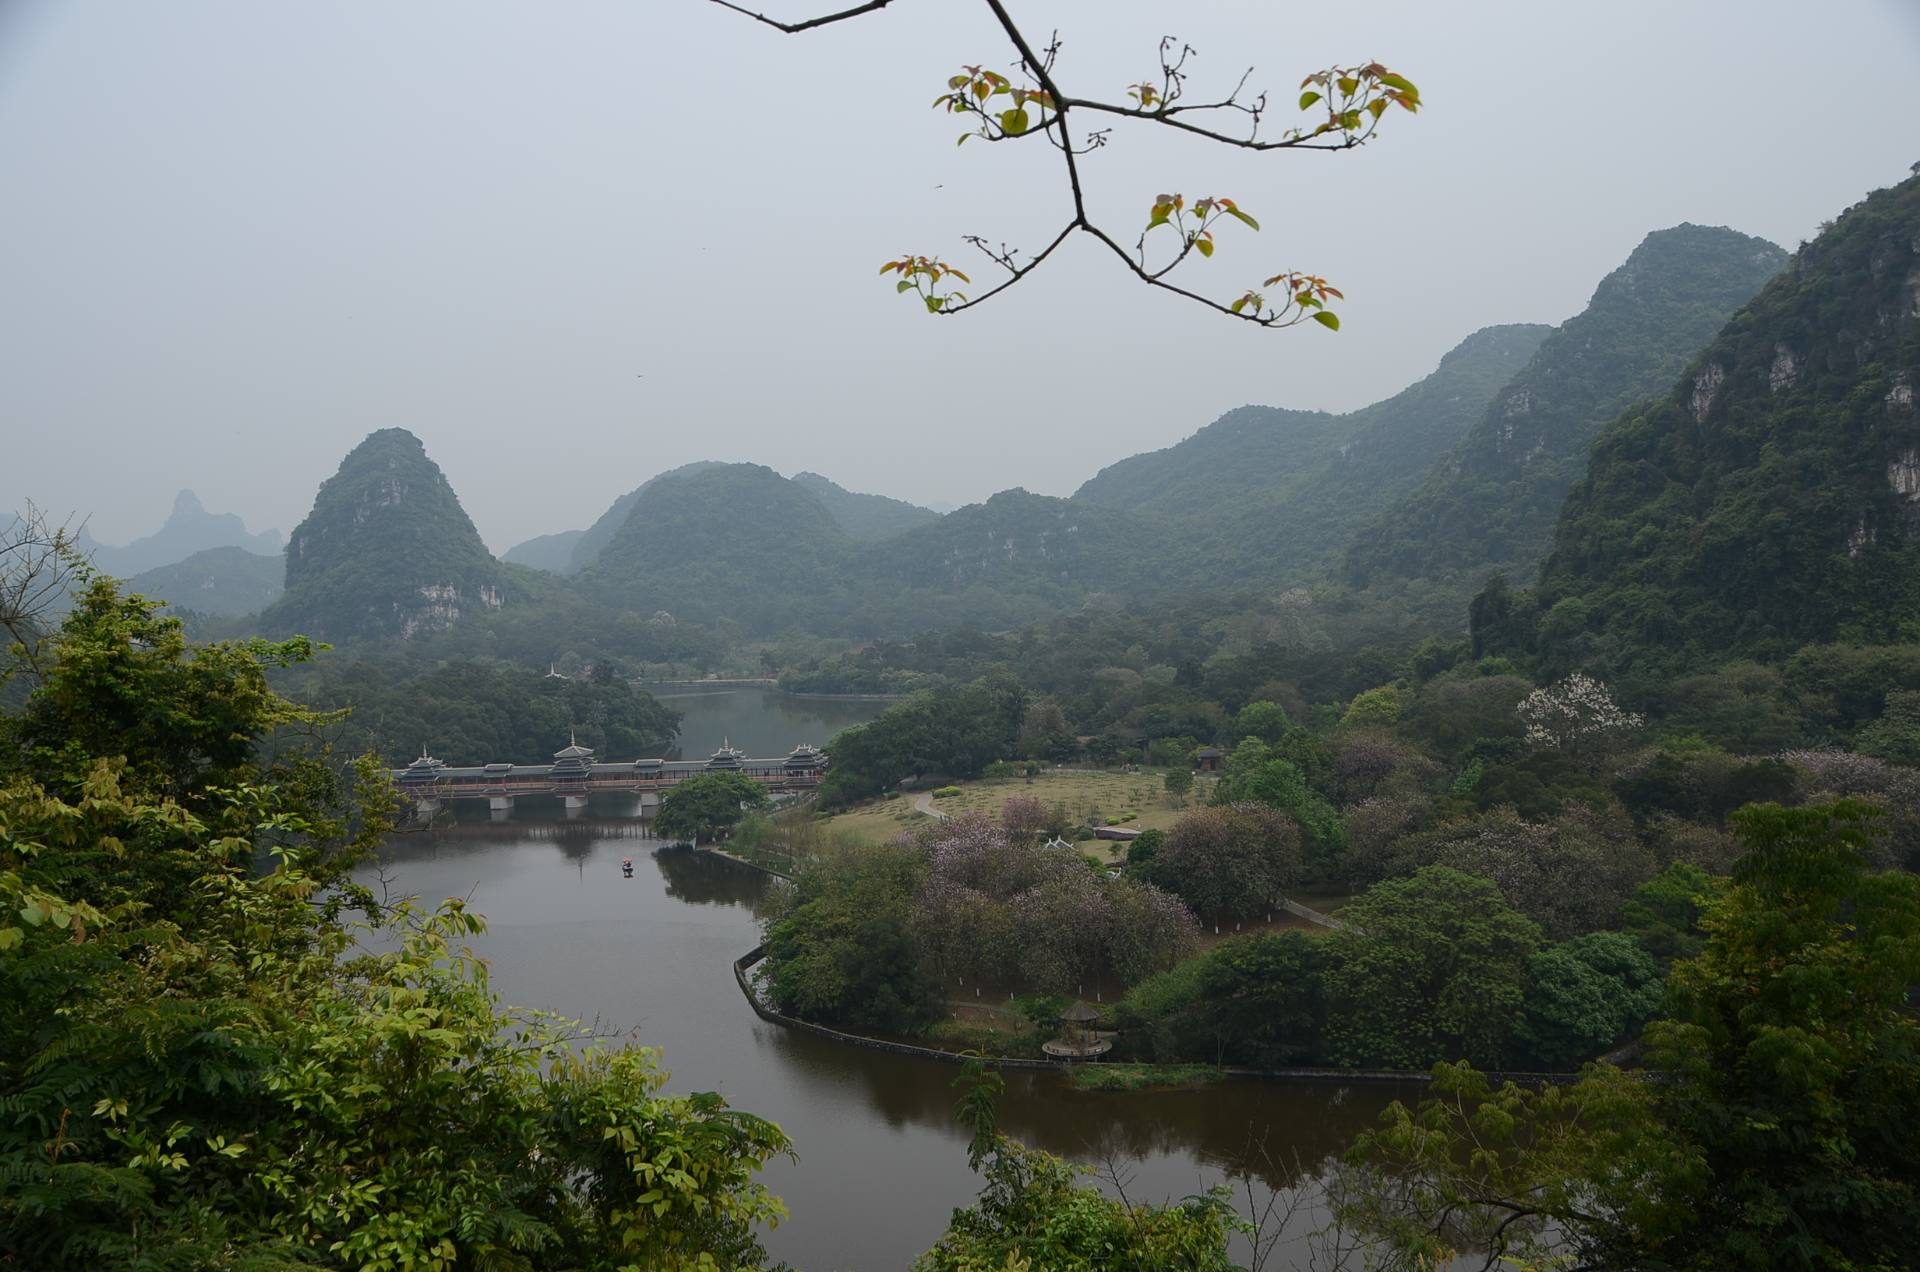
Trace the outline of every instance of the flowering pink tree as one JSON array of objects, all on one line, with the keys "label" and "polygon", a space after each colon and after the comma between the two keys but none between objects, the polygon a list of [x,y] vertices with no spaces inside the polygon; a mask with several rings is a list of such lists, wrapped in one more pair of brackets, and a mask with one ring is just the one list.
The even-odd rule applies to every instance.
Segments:
[{"label": "flowering pink tree", "polygon": [[1197,951],[1200,926],[1192,911],[1180,899],[1156,887],[1128,879],[1118,879],[1107,884],[1109,921],[1105,952],[1106,965],[1120,982],[1131,985],[1157,972],[1168,970]]},{"label": "flowering pink tree", "polygon": [[1074,992],[1109,975],[1124,985],[1190,955],[1197,941],[1198,925],[1184,904],[1157,889],[1129,880],[1112,879],[1071,847],[1015,842],[1003,826],[980,814],[952,818],[922,832],[914,842],[929,866],[913,910],[913,931],[934,970],[951,989],[956,984],[1020,985],[1048,991]]},{"label": "flowering pink tree", "polygon": [[1215,921],[1246,918],[1269,911],[1281,899],[1297,875],[1301,859],[1301,836],[1292,819],[1280,810],[1262,804],[1240,803],[1229,806],[1198,809],[1175,824],[1155,859],[1156,880],[1175,890],[1195,911]]},{"label": "flowering pink tree", "polygon": [[1576,671],[1554,685],[1532,691],[1516,707],[1530,744],[1575,751],[1606,749],[1644,724],[1644,716],[1624,711],[1615,703],[1605,684]]},{"label": "flowering pink tree", "polygon": [[1017,841],[1030,839],[1047,831],[1052,824],[1052,818],[1043,802],[1034,796],[1012,796],[1002,805],[1000,816],[1001,824],[1008,835]]}]

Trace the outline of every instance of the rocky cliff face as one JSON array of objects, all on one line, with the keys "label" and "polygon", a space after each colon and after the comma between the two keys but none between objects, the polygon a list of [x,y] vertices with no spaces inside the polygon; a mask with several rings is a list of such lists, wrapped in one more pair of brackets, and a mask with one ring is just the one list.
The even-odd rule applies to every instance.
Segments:
[{"label": "rocky cliff face", "polygon": [[1920,416],[1913,389],[1920,375],[1920,177],[1875,194],[1842,215],[1730,322],[1656,402],[1622,415],[1594,444],[1589,470],[1567,499],[1539,588],[1483,631],[1483,642],[1536,653],[1555,664],[1587,663],[1619,669],[1674,667],[1737,656],[1776,657],[1808,641],[1909,639],[1920,619]]},{"label": "rocky cliff face", "polygon": [[[1586,309],[1547,336],[1521,371],[1498,392],[1463,439],[1426,474],[1412,497],[1383,512],[1357,535],[1344,560],[1345,574],[1358,585],[1381,579],[1485,573],[1496,568],[1521,576],[1529,575],[1551,542],[1555,517],[1568,488],[1582,475],[1593,438],[1623,410],[1666,389],[1737,308],[1755,295],[1786,263],[1786,253],[1772,243],[1724,228],[1683,225],[1650,234],[1623,264],[1599,283]],[[1715,385],[1701,385],[1702,404],[1711,402]]]},{"label": "rocky cliff face", "polygon": [[470,613],[501,608],[508,600],[508,585],[446,480],[416,437],[401,428],[374,432],[345,457],[339,470],[319,488],[312,511],[290,537],[286,551],[286,593],[262,619],[272,630],[300,630],[331,639],[398,637],[403,640],[449,627]]}]

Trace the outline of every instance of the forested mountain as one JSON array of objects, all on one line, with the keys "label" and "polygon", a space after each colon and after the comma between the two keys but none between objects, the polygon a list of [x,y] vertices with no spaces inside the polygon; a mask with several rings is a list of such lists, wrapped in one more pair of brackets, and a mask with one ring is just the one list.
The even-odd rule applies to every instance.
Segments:
[{"label": "forested mountain", "polygon": [[488,552],[444,476],[412,433],[391,427],[373,433],[346,456],[337,472],[319,487],[312,511],[294,532],[286,550],[285,593],[261,619],[269,631],[296,631],[328,639],[395,637],[402,639],[452,626],[465,613],[498,609],[509,599],[505,571]]},{"label": "forested mountain", "polygon": [[570,572],[574,549],[587,532],[583,530],[572,530],[537,536],[516,545],[505,552],[501,558],[505,562],[562,574]]},{"label": "forested mountain", "polygon": [[1623,265],[1601,281],[1586,309],[1550,334],[1519,374],[1501,390],[1458,446],[1430,470],[1412,497],[1382,512],[1363,529],[1344,558],[1345,575],[1361,586],[1384,578],[1437,577],[1501,567],[1517,575],[1529,574],[1546,551],[1561,501],[1571,484],[1584,473],[1588,448],[1602,427],[1630,405],[1664,390],[1735,310],[1782,267],[1786,253],[1769,242],[1726,229],[1685,224],[1648,235]]},{"label": "forested mountain", "polygon": [[157,532],[120,547],[98,544],[87,538],[82,543],[99,570],[125,579],[160,566],[184,561],[189,557],[208,548],[235,547],[256,554],[278,557],[282,548],[279,532],[273,529],[257,534],[249,533],[240,517],[230,513],[216,514],[207,512],[193,491],[184,489],[177,494],[169,516]]},{"label": "forested mountain", "polygon": [[730,620],[755,631],[806,626],[836,613],[833,597],[848,539],[825,506],[811,494],[768,467],[749,464],[705,464],[660,475],[638,490],[625,520],[579,578],[582,589],[606,603],[643,613],[661,610],[699,622]]},{"label": "forested mountain", "polygon": [[1874,194],[1842,215],[1721,332],[1659,401],[1625,414],[1597,440],[1587,474],[1568,497],[1538,589],[1514,602],[1496,587],[1476,602],[1476,634],[1485,646],[1537,650],[1546,663],[1654,671],[1740,656],[1773,657],[1813,641],[1891,642],[1910,638],[1920,620],[1920,256],[1919,177]]},{"label": "forested mountain", "polygon": [[721,466],[717,461],[695,461],[652,477],[638,487],[617,499],[573,544],[566,572],[577,572],[589,566],[627,522],[629,516],[643,494],[656,482],[669,477],[694,473]]},{"label": "forested mountain", "polygon": [[938,520],[941,514],[908,502],[886,496],[849,491],[824,476],[810,472],[799,472],[791,478],[794,483],[815,496],[824,504],[845,533],[856,540],[878,540]]},{"label": "forested mountain", "polygon": [[1425,468],[1462,438],[1495,393],[1521,369],[1551,329],[1538,324],[1513,324],[1476,331],[1447,354],[1433,373],[1393,397],[1342,416],[1250,406],[1234,410],[1171,448],[1128,458],[1103,470],[1075,492],[1075,500],[1132,510],[1167,522],[1184,558],[1202,575],[1219,583],[1286,582],[1331,566],[1357,526],[1399,503]]},{"label": "forested mountain", "polygon": [[883,578],[914,587],[960,590],[978,586],[1058,599],[1126,586],[1139,570],[1141,556],[1159,550],[1149,523],[1126,512],[1015,489],[997,493],[982,503],[965,506],[933,523],[887,541],[872,569]]},{"label": "forested mountain", "polygon": [[164,600],[173,608],[212,615],[236,615],[260,613],[283,593],[284,559],[278,554],[267,556],[238,547],[228,546],[200,550],[179,562],[150,569],[131,578],[128,591]]}]

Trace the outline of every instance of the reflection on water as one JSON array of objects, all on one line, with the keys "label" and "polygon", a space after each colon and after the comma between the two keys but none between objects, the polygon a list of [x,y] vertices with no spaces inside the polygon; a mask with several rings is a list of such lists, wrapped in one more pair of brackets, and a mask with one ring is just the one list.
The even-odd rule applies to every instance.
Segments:
[{"label": "reflection on water", "polygon": [[[730,963],[760,939],[756,914],[772,882],[766,875],[707,853],[665,849],[632,820],[532,820],[534,801],[525,801],[504,825],[473,817],[449,831],[394,836],[377,866],[389,888],[426,900],[465,896],[490,925],[472,944],[491,963],[493,986],[507,1001],[586,1019],[663,1049],[673,1090],[711,1090],[780,1124],[798,1145],[799,1163],[776,1162],[766,1181],[788,1204],[794,1217],[767,1237],[772,1254],[810,1272],[841,1268],[885,1272],[903,1269],[939,1235],[953,1207],[970,1203],[979,1185],[964,1164],[966,1135],[953,1119],[955,1067],[844,1046],[761,1022],[739,995]],[[1114,1158],[1132,1161],[1130,1196],[1154,1200],[1188,1195],[1230,1171],[1248,1170],[1278,1188],[1293,1185],[1295,1158],[1310,1171],[1344,1146],[1396,1093],[1387,1088],[1237,1083],[1191,1091],[1098,1094],[1076,1091],[1055,1073],[1009,1073],[1000,1117],[1004,1130],[1032,1144],[1088,1163]],[[621,858],[635,858],[635,877],[622,877]]]},{"label": "reflection on water", "polygon": [[683,715],[676,750],[669,758],[705,758],[726,741],[756,757],[787,755],[799,743],[825,746],[840,730],[871,720],[890,704],[882,701],[839,699],[798,698],[759,686],[704,687],[697,685],[653,687],[650,691],[667,706]]},{"label": "reflection on water", "polygon": [[768,877],[758,871],[705,851],[686,848],[659,848],[652,853],[652,859],[664,882],[666,896],[689,904],[740,906],[756,914],[768,891]]}]

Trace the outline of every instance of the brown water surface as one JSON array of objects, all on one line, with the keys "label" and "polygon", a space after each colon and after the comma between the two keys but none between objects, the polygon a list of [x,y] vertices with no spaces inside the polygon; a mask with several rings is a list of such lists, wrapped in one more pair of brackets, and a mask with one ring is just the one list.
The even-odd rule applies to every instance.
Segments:
[{"label": "brown water surface", "polygon": [[[755,910],[771,883],[765,875],[706,854],[659,852],[631,821],[563,820],[551,802],[525,800],[506,821],[490,822],[484,804],[456,805],[462,824],[443,832],[395,837],[382,857],[388,885],[427,900],[466,895],[490,925],[475,946],[493,968],[493,985],[506,1001],[595,1021],[663,1049],[673,1091],[710,1090],[781,1125],[798,1146],[798,1163],[777,1162],[766,1178],[793,1213],[766,1241],[773,1255],[803,1269],[902,1270],[940,1234],[952,1208],[970,1203],[978,1187],[965,1162],[965,1135],[952,1119],[954,1067],[859,1049],[784,1030],[755,1017],[734,983],[730,962],[759,940]],[[1388,1087],[1244,1082],[1197,1090],[1115,1094],[1080,1093],[1054,1074],[1010,1074],[1001,1113],[1003,1129],[1034,1145],[1089,1163],[1125,1161],[1134,1200],[1184,1197],[1234,1171],[1253,1170],[1271,1184],[1288,1187],[1296,1158],[1311,1171],[1346,1144],[1397,1093]],[[619,862],[634,856],[635,878],[622,878]],[[1268,1269],[1296,1265],[1284,1249]]]}]

